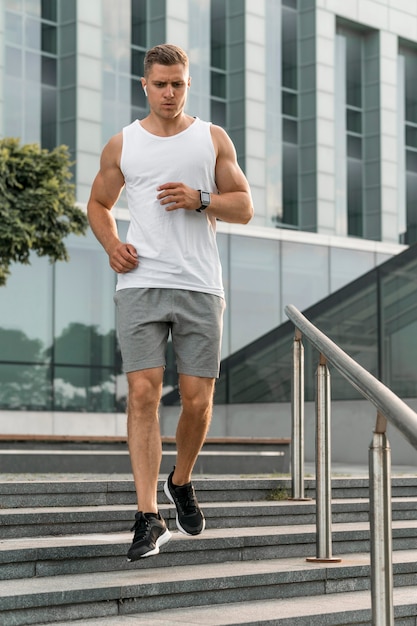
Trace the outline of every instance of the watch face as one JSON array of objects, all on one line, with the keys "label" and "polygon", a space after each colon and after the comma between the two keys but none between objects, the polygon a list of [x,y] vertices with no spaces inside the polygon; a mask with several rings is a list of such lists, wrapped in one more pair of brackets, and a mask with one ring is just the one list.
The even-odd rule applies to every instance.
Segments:
[{"label": "watch face", "polygon": [[211,193],[202,191],[201,194],[201,201],[204,206],[208,206],[210,203],[210,194]]}]

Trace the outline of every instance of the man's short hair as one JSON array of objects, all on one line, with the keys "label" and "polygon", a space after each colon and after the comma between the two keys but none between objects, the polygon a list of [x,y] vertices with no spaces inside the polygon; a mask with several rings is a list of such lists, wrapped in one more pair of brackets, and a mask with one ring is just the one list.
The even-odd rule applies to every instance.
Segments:
[{"label": "man's short hair", "polygon": [[154,47],[147,51],[144,61],[144,75],[146,78],[149,74],[153,65],[156,64],[166,65],[167,66],[180,64],[187,68],[189,65],[188,57],[184,50],[177,46],[170,44],[162,44]]}]

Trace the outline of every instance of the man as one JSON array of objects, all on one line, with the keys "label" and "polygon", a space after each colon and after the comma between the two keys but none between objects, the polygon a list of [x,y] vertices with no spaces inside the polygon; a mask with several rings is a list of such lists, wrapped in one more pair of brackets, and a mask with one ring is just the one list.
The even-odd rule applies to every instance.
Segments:
[{"label": "man", "polygon": [[[223,129],[185,114],[184,110],[191,81],[187,54],[176,46],[165,44],[151,49],[146,53],[142,86],[148,99],[150,112],[144,119],[135,121],[109,140],[102,153],[99,171],[94,181],[88,205],[88,214],[91,228],[109,256],[110,266],[118,275],[115,299],[117,310],[117,331],[128,382],[128,444],[138,501],[133,540],[127,559],[132,561],[158,553],[160,547],[170,539],[170,534],[158,510],[157,488],[162,452],[158,413],[161,396],[167,339],[170,331],[176,358],[182,407],[176,433],[177,457],[175,466],[164,486],[164,492],[177,509],[176,524],[184,534],[195,535],[204,531],[205,521],[191,483],[191,474],[210,425],[215,380],[219,372],[224,295],[219,257],[215,238],[216,220],[246,224],[254,214],[249,185],[237,162],[234,146]],[[126,244],[120,241],[111,210],[125,185],[131,219]]]}]

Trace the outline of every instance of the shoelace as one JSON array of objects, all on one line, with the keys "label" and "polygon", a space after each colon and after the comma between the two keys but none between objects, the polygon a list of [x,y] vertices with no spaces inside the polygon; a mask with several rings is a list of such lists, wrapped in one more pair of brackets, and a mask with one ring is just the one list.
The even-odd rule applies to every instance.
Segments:
[{"label": "shoelace", "polygon": [[142,514],[139,519],[137,519],[131,529],[131,532],[135,530],[134,541],[135,542],[145,537],[149,527],[149,520]]},{"label": "shoelace", "polygon": [[194,489],[192,485],[188,485],[180,488],[182,489],[180,491],[177,487],[176,493],[178,500],[182,510],[185,515],[190,515],[196,513],[198,509],[196,501]]}]

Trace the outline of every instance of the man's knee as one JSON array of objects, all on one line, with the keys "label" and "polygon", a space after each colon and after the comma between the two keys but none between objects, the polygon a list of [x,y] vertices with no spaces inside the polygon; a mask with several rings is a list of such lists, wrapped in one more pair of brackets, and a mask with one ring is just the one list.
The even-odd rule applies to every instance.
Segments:
[{"label": "man's knee", "polygon": [[162,392],[162,372],[151,370],[144,370],[139,372],[133,372],[128,374],[128,397],[129,409],[138,410],[152,407],[157,408],[159,404]]}]

